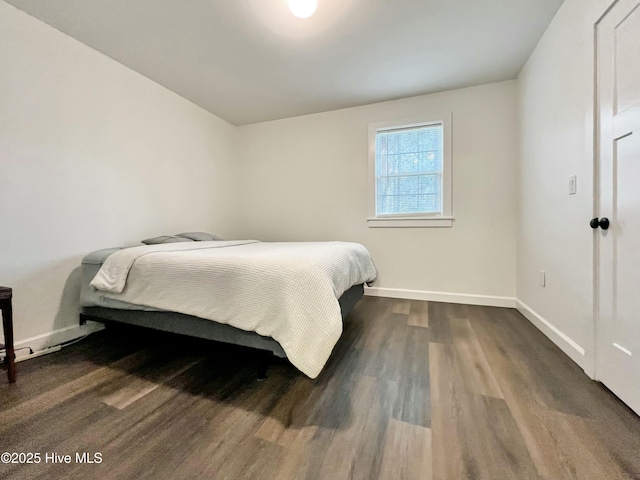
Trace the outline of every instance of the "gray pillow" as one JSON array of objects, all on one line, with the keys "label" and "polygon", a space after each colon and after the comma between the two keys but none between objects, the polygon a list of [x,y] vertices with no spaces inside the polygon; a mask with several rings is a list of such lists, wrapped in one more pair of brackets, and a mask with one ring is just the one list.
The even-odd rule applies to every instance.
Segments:
[{"label": "gray pillow", "polygon": [[180,237],[188,239],[195,241],[215,241],[222,240],[222,238],[216,235],[203,232],[187,232],[181,233],[176,235],[176,237]]},{"label": "gray pillow", "polygon": [[147,245],[163,244],[168,243],[187,242],[192,241],[191,239],[182,237],[174,236],[159,236],[151,238],[143,240],[141,242]]}]

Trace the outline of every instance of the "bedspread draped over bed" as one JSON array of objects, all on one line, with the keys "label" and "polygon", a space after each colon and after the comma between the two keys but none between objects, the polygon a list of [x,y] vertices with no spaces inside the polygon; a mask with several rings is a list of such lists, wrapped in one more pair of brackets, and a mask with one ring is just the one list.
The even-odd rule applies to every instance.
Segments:
[{"label": "bedspread draped over bed", "polygon": [[378,274],[366,248],[358,243],[333,242],[271,243],[248,240],[166,244],[128,248],[109,255],[90,285],[100,291],[104,296],[139,305],[205,318],[273,338],[279,342],[292,364],[311,378],[317,377],[328,359],[342,332],[342,320],[338,298],[353,285],[373,282]]}]

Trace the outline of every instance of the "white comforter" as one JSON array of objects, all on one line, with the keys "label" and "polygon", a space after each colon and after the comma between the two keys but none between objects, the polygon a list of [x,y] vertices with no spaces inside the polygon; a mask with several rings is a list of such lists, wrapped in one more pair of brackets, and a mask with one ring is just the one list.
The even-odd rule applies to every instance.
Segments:
[{"label": "white comforter", "polygon": [[292,364],[312,379],[318,376],[342,332],[342,321],[338,298],[353,285],[373,282],[377,276],[376,269],[366,248],[360,244],[340,242],[294,243],[264,243],[251,240],[230,242],[189,242],[128,248],[110,255],[90,284],[106,296],[130,303],[201,317],[274,338],[279,342]]}]

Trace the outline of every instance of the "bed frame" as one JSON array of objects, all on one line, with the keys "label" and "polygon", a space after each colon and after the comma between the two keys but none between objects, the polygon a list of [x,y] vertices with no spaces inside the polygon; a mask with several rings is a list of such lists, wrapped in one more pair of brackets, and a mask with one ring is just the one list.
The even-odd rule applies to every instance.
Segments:
[{"label": "bed frame", "polygon": [[[258,380],[264,380],[272,355],[282,358],[286,358],[286,354],[278,342],[270,337],[262,336],[254,332],[244,331],[231,326],[193,316],[167,311],[154,311],[128,310],[95,306],[83,307],[80,316],[80,325],[85,324],[88,320],[104,323],[125,324],[210,340],[233,344],[256,349],[267,354],[263,356],[265,361],[260,365],[258,373]],[[364,285],[354,285],[339,298],[339,302],[343,320],[353,308],[364,293]]]}]

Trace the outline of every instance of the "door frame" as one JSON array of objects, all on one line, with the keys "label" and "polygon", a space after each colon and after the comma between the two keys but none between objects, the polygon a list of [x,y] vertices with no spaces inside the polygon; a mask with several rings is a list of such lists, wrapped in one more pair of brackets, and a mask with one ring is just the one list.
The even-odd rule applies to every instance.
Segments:
[{"label": "door frame", "polygon": [[[610,0],[609,4],[593,22],[591,32],[591,39],[593,51],[593,77],[592,106],[590,114],[592,118],[592,128],[589,136],[591,139],[589,147],[593,154],[593,169],[592,176],[593,180],[592,211],[592,218],[599,217],[600,195],[600,105],[599,101],[600,95],[598,45],[598,29],[602,21],[613,8],[618,4],[621,0]],[[593,336],[592,349],[593,353],[590,365],[586,365],[585,371],[593,380],[600,380],[599,372],[600,366],[600,329],[601,325],[600,312],[600,270],[599,266],[600,260],[600,231],[596,229],[592,232],[593,238],[593,299],[592,303],[593,311]]]}]

